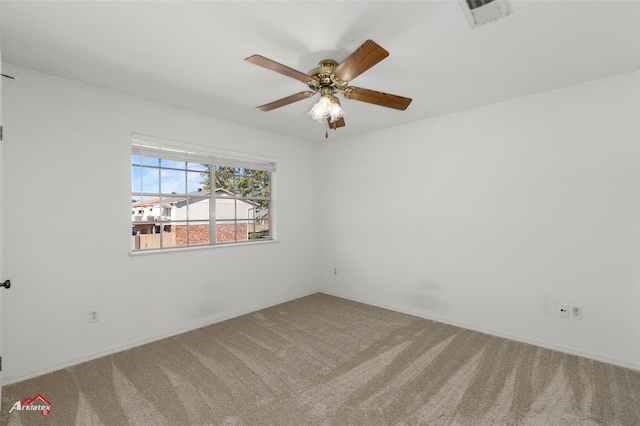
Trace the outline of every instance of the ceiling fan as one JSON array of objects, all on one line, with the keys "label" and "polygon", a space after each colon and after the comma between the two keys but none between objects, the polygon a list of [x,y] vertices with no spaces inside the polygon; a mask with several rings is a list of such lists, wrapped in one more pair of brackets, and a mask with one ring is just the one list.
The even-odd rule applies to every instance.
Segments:
[{"label": "ceiling fan", "polygon": [[307,74],[296,70],[259,55],[252,55],[244,60],[306,83],[310,90],[301,92],[257,107],[260,111],[269,111],[310,97],[319,92],[321,96],[320,100],[308,113],[314,120],[321,121],[326,118],[330,126],[335,129],[345,125],[344,114],[336,94],[341,92],[346,99],[351,99],[405,111],[413,99],[400,96],[357,87],[349,86],[349,82],[388,56],[389,52],[371,40],[367,40],[344,61],[340,64],[331,59],[326,59],[319,62],[317,67]]}]

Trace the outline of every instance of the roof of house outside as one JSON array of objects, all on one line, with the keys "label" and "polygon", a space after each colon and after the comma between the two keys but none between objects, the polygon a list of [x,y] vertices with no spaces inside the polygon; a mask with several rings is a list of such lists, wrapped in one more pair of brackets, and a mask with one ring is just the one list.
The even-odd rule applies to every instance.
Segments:
[{"label": "roof of house outside", "polygon": [[[142,201],[137,201],[132,203],[132,207],[139,207],[154,206],[158,205],[162,202],[162,207],[169,207],[187,199],[185,195],[178,195],[174,196],[149,198]],[[210,189],[204,190],[199,189],[198,191],[193,191],[185,194],[189,196],[203,195],[210,195]],[[233,196],[233,193],[223,188],[216,189],[216,196],[225,195]],[[248,200],[240,200],[248,204],[254,205],[256,204]]]}]

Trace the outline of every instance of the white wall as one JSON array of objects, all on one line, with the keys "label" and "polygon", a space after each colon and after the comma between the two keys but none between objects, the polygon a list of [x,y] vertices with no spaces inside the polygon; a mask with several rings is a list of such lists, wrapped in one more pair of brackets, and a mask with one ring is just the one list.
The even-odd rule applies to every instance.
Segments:
[{"label": "white wall", "polygon": [[[2,319],[3,345],[3,380],[5,384],[115,350],[233,316],[318,290],[316,228],[309,226],[317,213],[315,178],[318,146],[197,114],[90,87],[7,65],[4,72],[19,79],[3,82],[5,132],[4,153],[5,198],[4,275],[12,280],[12,290],[4,292]],[[191,251],[130,256],[131,132],[179,140],[277,158],[275,217],[279,242]],[[88,324],[88,312],[97,308],[101,317],[98,323]]]},{"label": "white wall", "polygon": [[[327,209],[323,214],[321,289],[331,293],[464,326],[640,369],[639,206],[640,72],[629,74],[480,108],[348,140],[330,141],[321,148],[322,162],[332,165],[320,189]],[[559,318],[556,311],[559,302],[583,306],[583,320]]]},{"label": "white wall", "polygon": [[[321,289],[336,294],[640,369],[639,190],[640,72],[503,103],[346,140],[329,140],[320,146],[6,65],[3,71],[20,79],[3,84],[5,133],[4,160],[4,277],[12,279],[12,289],[3,293],[3,383],[10,383],[108,352],[206,324]],[[278,158],[276,190],[277,243],[130,256],[130,137],[131,131]],[[559,301],[583,306],[583,320],[559,319],[555,311]],[[101,321],[88,324],[88,310],[98,308]],[[80,206],[86,215],[66,211]],[[58,214],[42,218],[41,209]],[[321,232],[310,225],[319,219]],[[32,203],[40,208],[23,209]]]}]

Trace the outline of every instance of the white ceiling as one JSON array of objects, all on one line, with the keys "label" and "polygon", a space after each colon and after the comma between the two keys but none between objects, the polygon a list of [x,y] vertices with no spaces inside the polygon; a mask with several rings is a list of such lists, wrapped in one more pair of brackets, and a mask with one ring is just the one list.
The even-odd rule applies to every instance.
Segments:
[{"label": "white ceiling", "polygon": [[257,53],[298,70],[308,73],[323,58],[343,61],[364,41],[370,38],[390,52],[390,56],[352,81],[352,85],[414,98],[405,112],[342,98],[347,126],[328,133],[334,139],[375,131],[446,114],[640,69],[640,1],[510,1],[511,16],[471,30],[458,1],[262,1],[258,2],[236,1],[75,1],[4,1],[0,2],[2,58],[4,62],[306,140],[323,141],[326,125],[312,121],[305,113],[317,98],[313,97],[269,112],[256,111],[255,107],[307,89],[303,83],[244,61],[247,56]]}]

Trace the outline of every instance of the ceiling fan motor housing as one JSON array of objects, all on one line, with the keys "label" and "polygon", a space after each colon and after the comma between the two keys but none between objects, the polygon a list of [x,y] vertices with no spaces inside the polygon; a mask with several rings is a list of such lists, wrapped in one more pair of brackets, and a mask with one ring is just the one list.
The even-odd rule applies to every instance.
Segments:
[{"label": "ceiling fan motor housing", "polygon": [[334,71],[338,64],[335,60],[329,59],[323,59],[318,64],[318,66],[309,73],[312,79],[308,84],[311,90],[319,90],[323,88],[328,88],[333,92],[339,91],[342,92],[347,85],[347,82],[337,79],[334,75]]}]

